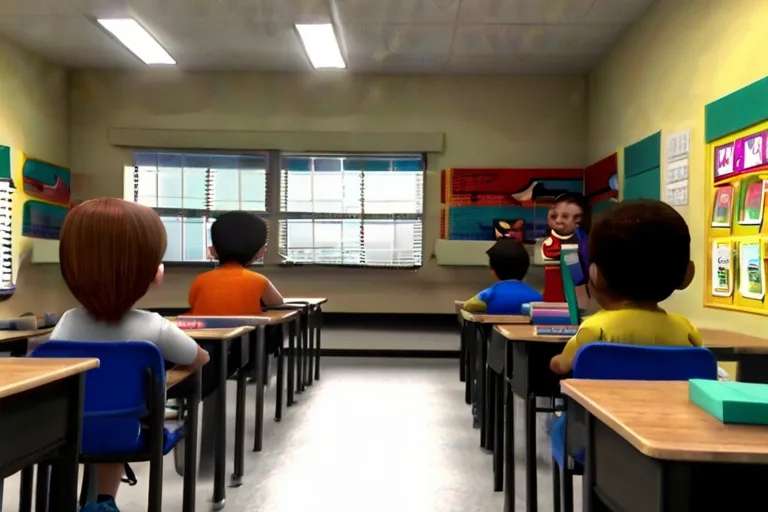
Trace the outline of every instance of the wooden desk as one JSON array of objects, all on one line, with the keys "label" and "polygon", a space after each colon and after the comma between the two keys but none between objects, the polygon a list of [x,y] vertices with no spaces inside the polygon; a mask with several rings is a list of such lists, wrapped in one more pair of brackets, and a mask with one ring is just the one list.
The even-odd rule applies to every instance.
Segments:
[{"label": "wooden desk", "polygon": [[737,362],[735,376],[736,380],[745,382],[768,383],[768,339],[759,337],[715,329],[700,329],[705,346],[714,352],[720,362]]},{"label": "wooden desk", "polygon": [[[184,331],[210,353],[212,360],[201,369],[203,408],[202,440],[200,462],[200,473],[210,473],[210,463],[212,457],[214,486],[213,497],[213,508],[217,510],[223,507],[226,499],[226,465],[227,399],[226,382],[229,375],[237,375],[234,472],[231,476],[232,486],[241,485],[244,472],[244,457],[246,372],[250,360],[249,349],[249,335],[255,329],[252,325],[230,328],[204,329],[192,329]],[[263,357],[263,334],[261,352]],[[263,383],[261,390],[263,401]]]},{"label": "wooden desk", "polygon": [[299,303],[306,303],[313,307],[322,305],[328,302],[328,298],[323,297],[303,298],[289,297],[291,298],[284,298],[284,304]]},{"label": "wooden desk", "polygon": [[27,330],[4,330],[0,331],[0,351],[5,352],[10,352],[12,357],[25,357],[29,349],[28,343],[29,339],[50,334],[53,328],[43,328],[45,329]]},{"label": "wooden desk", "polygon": [[84,372],[99,366],[98,359],[46,359],[6,358],[0,360],[0,452],[0,486],[3,479],[21,470],[46,461],[52,461],[52,476],[50,482],[50,502],[56,504],[56,511],[75,512],[78,507],[78,470],[83,408]]},{"label": "wooden desk", "polygon": [[765,497],[761,483],[768,479],[768,426],[725,425],[688,400],[688,382],[596,381],[570,379],[562,382],[562,392],[572,398],[568,402],[568,420],[570,425],[574,418],[583,418],[585,431],[585,453],[584,500],[585,510],[626,510],[690,512],[705,510],[750,510]]},{"label": "wooden desk", "polygon": [[530,324],[531,320],[529,316],[523,315],[492,315],[484,313],[474,313],[461,309],[460,314],[464,320],[471,322],[485,324]]},{"label": "wooden desk", "polygon": [[166,371],[166,389],[169,390],[173,388],[178,384],[184,381],[196,372],[183,368],[173,368]]},{"label": "wooden desk", "polygon": [[[552,400],[559,395],[560,377],[551,372],[549,364],[552,357],[561,352],[569,336],[543,336],[534,334],[534,325],[495,325],[489,344],[488,362],[491,369],[494,390],[493,415],[495,421],[494,464],[495,489],[504,491],[505,510],[514,510],[515,496],[514,467],[515,430],[514,395],[522,397],[527,405],[524,418],[525,432],[526,489],[526,511],[537,511],[536,430],[537,397],[546,397]],[[506,385],[506,408],[504,403]]]}]

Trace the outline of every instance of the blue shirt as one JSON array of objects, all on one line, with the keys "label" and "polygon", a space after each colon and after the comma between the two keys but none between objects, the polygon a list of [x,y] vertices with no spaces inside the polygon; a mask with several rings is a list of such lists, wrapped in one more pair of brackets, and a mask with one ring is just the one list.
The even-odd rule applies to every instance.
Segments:
[{"label": "blue shirt", "polygon": [[534,302],[539,302],[543,300],[542,295],[526,283],[515,280],[508,280],[498,282],[478,294],[477,298],[485,303],[487,307],[487,314],[496,315],[517,315],[522,314],[521,308],[523,304]]}]

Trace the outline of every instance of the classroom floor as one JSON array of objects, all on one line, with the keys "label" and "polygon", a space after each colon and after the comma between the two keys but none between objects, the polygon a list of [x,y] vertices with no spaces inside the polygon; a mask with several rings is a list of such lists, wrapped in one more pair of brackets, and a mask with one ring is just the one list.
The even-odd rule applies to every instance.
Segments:
[{"label": "classroom floor", "polygon": [[[264,449],[260,454],[247,451],[244,486],[227,490],[227,512],[291,512],[302,510],[325,512],[481,512],[502,510],[503,494],[492,492],[492,457],[479,449],[479,431],[471,429],[470,407],[464,404],[463,384],[459,382],[456,359],[390,359],[324,358],[321,379],[286,412],[281,423],[273,422],[274,390],[267,390]],[[553,511],[549,443],[540,420],[538,437],[539,511]],[[118,501],[122,512],[140,512],[146,510],[147,465],[134,465],[140,483],[134,487],[122,486]],[[172,455],[165,458],[164,512],[180,512],[182,481],[174,472]],[[517,510],[524,511],[525,495],[522,443],[516,450]],[[14,476],[5,481],[4,511],[17,510],[18,479]],[[228,473],[232,467],[234,424],[234,382],[228,388],[230,424]],[[201,478],[198,496],[198,511],[210,510],[211,481]],[[249,386],[246,448],[252,444],[253,388]],[[455,345],[457,333],[445,332],[447,346]],[[575,510],[580,510],[580,482],[577,477]],[[516,418],[523,419],[523,403],[516,402]],[[329,328],[323,339],[333,340],[333,331]],[[522,426],[518,425],[518,440],[523,439]],[[372,335],[361,331],[360,337]]]}]

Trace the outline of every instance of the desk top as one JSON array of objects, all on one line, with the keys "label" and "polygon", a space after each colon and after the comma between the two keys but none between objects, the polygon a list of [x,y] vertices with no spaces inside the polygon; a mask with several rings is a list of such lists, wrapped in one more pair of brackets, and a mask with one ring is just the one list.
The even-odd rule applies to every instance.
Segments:
[{"label": "desk top", "polygon": [[4,330],[0,331],[0,343],[9,342],[13,342],[34,337],[46,335],[51,333],[53,329],[51,328],[43,328],[45,329],[29,330]]},{"label": "desk top", "polygon": [[262,317],[269,319],[266,325],[275,325],[287,322],[296,318],[299,314],[297,310],[280,310],[266,311],[257,316]]},{"label": "desk top", "polygon": [[166,389],[170,389],[183,381],[190,376],[194,374],[195,371],[199,371],[199,369],[191,370],[184,368],[175,367],[166,371]]},{"label": "desk top", "polygon": [[531,320],[530,317],[523,315],[491,315],[483,313],[472,313],[462,309],[461,308],[460,313],[463,319],[470,322],[492,324],[530,324]]},{"label": "desk top", "polygon": [[636,449],[648,457],[665,460],[740,463],[768,463],[768,427],[763,426],[724,424],[688,400],[688,382],[604,381],[569,379],[561,382],[563,392],[633,445]]},{"label": "desk top", "polygon": [[0,398],[6,397],[54,382],[76,374],[99,367],[99,360],[94,358],[82,359],[54,358],[1,358],[0,363]]},{"label": "desk top", "polygon": [[768,354],[768,339],[750,335],[741,334],[723,330],[711,329],[700,329],[705,347],[712,349],[733,349],[737,353]]},{"label": "desk top", "polygon": [[544,335],[534,335],[535,329],[533,325],[519,325],[495,325],[494,329],[507,339],[511,341],[538,342],[547,343],[566,343],[570,338],[570,336]]},{"label": "desk top", "polygon": [[225,341],[231,339],[241,336],[246,333],[251,331],[255,328],[251,326],[239,326],[241,327],[225,328],[195,329],[183,330],[187,335],[196,340],[221,340]]},{"label": "desk top", "polygon": [[324,304],[328,302],[328,298],[323,297],[303,298],[292,297],[288,298],[284,298],[284,302],[287,305],[291,305],[287,303],[296,302],[300,302],[307,303],[312,306],[316,306]]}]

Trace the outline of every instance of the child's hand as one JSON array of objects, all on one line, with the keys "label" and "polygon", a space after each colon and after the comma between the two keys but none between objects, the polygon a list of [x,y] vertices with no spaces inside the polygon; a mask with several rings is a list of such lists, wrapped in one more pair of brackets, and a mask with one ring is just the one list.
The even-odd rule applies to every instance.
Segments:
[{"label": "child's hand", "polygon": [[560,354],[553,357],[550,362],[550,368],[553,373],[560,375],[564,375],[569,373],[572,369],[572,364],[564,358],[562,354]]}]

